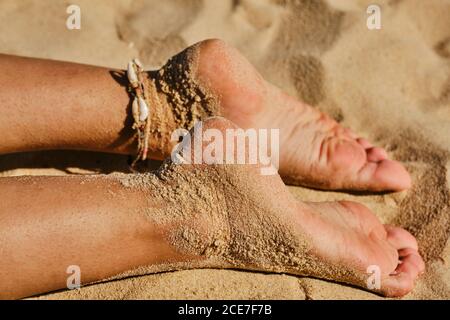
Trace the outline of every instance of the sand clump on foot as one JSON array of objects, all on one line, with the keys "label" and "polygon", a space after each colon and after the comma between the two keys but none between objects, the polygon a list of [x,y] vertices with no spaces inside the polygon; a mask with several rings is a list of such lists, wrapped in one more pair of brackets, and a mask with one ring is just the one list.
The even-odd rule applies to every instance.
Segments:
[{"label": "sand clump on foot", "polygon": [[218,99],[208,91],[205,87],[201,86],[194,80],[194,75],[197,67],[198,53],[194,48],[188,48],[168,60],[162,68],[157,71],[151,71],[147,80],[148,95],[151,100],[151,129],[152,135],[157,138],[152,140],[153,149],[159,151],[160,154],[169,154],[175,142],[170,140],[172,132],[177,129],[184,129],[188,130],[192,128],[196,122],[218,114]]},{"label": "sand clump on foot", "polygon": [[[180,252],[189,256],[201,256],[206,259],[201,264],[201,266],[251,268],[278,271],[286,270],[286,266],[298,266],[298,253],[306,251],[308,247],[306,239],[301,240],[289,227],[288,221],[283,221],[283,215],[281,211],[276,214],[269,214],[267,210],[272,210],[273,205],[267,201],[252,199],[256,192],[239,189],[235,183],[242,183],[242,175],[248,177],[246,165],[209,166],[200,168],[182,165],[175,165],[167,160],[155,174],[127,175],[117,176],[124,186],[142,189],[159,190],[147,205],[151,208],[147,216],[155,223],[170,227],[167,236],[172,245]],[[198,266],[198,261],[194,261],[192,267]],[[252,184],[248,180],[245,184]]]}]

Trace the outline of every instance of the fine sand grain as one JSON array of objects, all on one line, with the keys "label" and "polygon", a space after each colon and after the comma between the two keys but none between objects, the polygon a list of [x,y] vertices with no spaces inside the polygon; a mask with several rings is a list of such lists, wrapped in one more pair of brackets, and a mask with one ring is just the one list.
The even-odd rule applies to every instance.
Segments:
[{"label": "fine sand grain", "polygon": [[[379,0],[382,10],[382,29],[369,31],[366,26],[366,9],[371,0],[169,0],[165,1],[147,0],[78,0],[82,13],[82,30],[70,31],[65,28],[66,3],[57,1],[5,0],[0,2],[0,49],[4,53],[72,61],[119,68],[123,68],[131,58],[137,56],[149,67],[159,67],[174,54],[195,42],[208,38],[221,38],[239,49],[267,79],[291,94],[326,112],[343,124],[387,149],[392,157],[404,162],[413,176],[413,188],[407,192],[377,195],[322,192],[296,187],[289,188],[301,200],[355,200],[363,203],[373,210],[383,222],[399,224],[415,234],[427,265],[427,273],[417,281],[416,289],[404,298],[450,299],[450,190],[450,0]],[[379,296],[352,287],[309,278],[228,270],[203,269],[138,276],[87,286],[75,291],[65,291],[41,296],[40,299],[118,299],[206,298],[367,299],[379,299]],[[106,173],[126,171],[126,157],[78,152],[53,152],[1,156],[0,161],[0,175]],[[208,111],[198,105],[194,114],[185,114],[182,109],[174,121],[188,122]],[[196,92],[195,86],[190,85],[185,92]],[[194,94],[188,101],[197,102]]]}]

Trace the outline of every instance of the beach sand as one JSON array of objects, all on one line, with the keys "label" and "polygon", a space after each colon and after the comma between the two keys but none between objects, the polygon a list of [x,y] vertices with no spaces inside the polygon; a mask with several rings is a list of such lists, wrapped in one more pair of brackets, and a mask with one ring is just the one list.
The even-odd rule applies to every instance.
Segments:
[{"label": "beach sand", "polygon": [[[67,1],[2,0],[0,7],[0,52],[11,54],[77,62],[119,68],[124,68],[131,57],[139,57],[149,69],[159,67],[172,55],[189,45],[207,38],[221,38],[239,49],[267,79],[291,94],[313,105],[389,151],[391,157],[404,162],[413,177],[413,188],[406,192],[377,195],[316,191],[294,186],[289,188],[299,199],[316,201],[351,200],[363,203],[373,210],[383,222],[400,225],[416,235],[428,271],[418,280],[415,290],[404,299],[450,299],[450,125],[450,0],[379,0],[382,17],[380,30],[368,30],[366,8],[372,1],[358,0],[233,0],[116,0],[77,0],[82,16],[81,30],[68,30],[65,26]],[[382,299],[377,295],[352,287],[305,277],[226,270],[188,270],[136,277],[87,286],[77,290],[59,292],[36,297],[42,299],[191,299],[198,298],[245,299]],[[127,157],[84,152],[55,151],[0,156],[0,176],[35,175],[50,175],[127,172]]]}]

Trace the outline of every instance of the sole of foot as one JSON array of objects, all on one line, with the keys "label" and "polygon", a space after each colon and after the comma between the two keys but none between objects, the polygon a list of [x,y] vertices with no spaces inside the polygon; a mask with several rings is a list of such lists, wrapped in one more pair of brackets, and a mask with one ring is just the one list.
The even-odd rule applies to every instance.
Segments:
[{"label": "sole of foot", "polygon": [[400,191],[411,187],[411,177],[401,163],[388,159],[387,152],[382,148],[376,147],[364,138],[359,137],[349,129],[343,127],[328,116],[314,108],[285,94],[278,88],[265,81],[252,65],[235,49],[220,40],[213,39],[201,42],[187,49],[195,59],[190,61],[196,82],[207,91],[216,96],[219,103],[217,114],[231,120],[241,128],[270,129],[279,129],[280,135],[279,153],[280,157],[279,172],[285,182],[291,184],[330,190]]}]

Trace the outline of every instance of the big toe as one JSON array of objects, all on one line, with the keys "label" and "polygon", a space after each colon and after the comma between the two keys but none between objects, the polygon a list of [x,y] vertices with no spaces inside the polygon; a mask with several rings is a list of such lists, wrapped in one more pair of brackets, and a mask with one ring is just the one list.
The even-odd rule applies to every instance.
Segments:
[{"label": "big toe", "polygon": [[403,165],[399,162],[387,159],[385,159],[378,162],[368,162],[358,171],[356,179],[359,181],[359,185],[362,187],[366,186],[368,190],[377,191],[401,191],[411,187],[411,177]]}]

